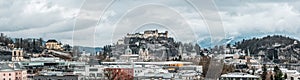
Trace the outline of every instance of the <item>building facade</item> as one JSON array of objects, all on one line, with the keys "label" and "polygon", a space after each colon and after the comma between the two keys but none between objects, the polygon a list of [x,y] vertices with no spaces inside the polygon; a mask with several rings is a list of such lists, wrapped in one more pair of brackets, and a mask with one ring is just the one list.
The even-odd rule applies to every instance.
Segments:
[{"label": "building facade", "polygon": [[62,44],[57,42],[56,40],[48,40],[46,43],[46,48],[49,49],[53,50],[53,49],[57,50],[61,50],[62,48]]},{"label": "building facade", "polygon": [[12,68],[14,67],[11,67],[15,65],[10,66],[7,64],[0,64],[0,80],[27,80],[27,70],[23,69],[22,69]]}]

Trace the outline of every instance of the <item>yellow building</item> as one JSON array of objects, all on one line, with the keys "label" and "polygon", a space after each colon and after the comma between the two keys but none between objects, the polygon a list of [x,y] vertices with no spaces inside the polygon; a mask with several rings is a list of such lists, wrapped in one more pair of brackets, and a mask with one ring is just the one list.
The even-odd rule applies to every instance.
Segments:
[{"label": "yellow building", "polygon": [[52,50],[61,50],[62,48],[62,46],[61,48],[62,44],[57,42],[56,40],[48,40],[46,43],[46,48]]}]

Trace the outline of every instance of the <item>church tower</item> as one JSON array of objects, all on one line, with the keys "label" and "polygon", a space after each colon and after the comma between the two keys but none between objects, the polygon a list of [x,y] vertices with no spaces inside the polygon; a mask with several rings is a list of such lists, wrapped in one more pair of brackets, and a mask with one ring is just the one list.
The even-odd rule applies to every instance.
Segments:
[{"label": "church tower", "polygon": [[23,49],[19,48],[14,48],[12,52],[12,59],[10,60],[15,61],[22,61],[23,59]]}]

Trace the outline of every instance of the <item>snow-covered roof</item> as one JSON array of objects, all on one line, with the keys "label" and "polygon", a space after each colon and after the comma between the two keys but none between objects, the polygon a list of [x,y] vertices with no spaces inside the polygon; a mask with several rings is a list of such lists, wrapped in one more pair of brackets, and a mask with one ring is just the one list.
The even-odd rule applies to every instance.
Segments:
[{"label": "snow-covered roof", "polygon": [[245,73],[227,73],[229,74],[224,74],[220,76],[223,78],[229,77],[232,78],[259,78],[259,76],[252,75]]}]

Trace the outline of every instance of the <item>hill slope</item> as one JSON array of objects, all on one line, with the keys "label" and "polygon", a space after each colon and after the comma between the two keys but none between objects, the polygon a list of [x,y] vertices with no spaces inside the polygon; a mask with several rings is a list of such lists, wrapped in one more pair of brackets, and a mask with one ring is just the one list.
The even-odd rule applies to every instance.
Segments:
[{"label": "hill slope", "polygon": [[300,45],[298,40],[291,38],[278,35],[273,35],[275,36],[269,36],[261,38],[255,38],[247,40],[243,40],[239,42],[236,43],[235,46],[240,49],[247,51],[249,50],[251,54],[256,55],[261,51],[266,53],[266,56],[270,59],[272,59],[274,55],[275,60],[276,59],[279,59],[280,56],[286,58],[290,58],[290,56],[294,57],[298,59],[300,59],[299,56],[300,56],[299,51]]}]

